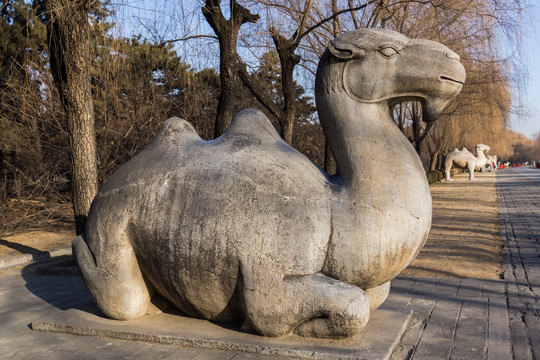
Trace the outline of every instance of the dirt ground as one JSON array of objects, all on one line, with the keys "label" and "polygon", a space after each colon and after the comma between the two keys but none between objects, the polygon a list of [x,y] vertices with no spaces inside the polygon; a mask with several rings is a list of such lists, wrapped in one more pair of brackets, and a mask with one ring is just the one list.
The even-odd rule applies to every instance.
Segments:
[{"label": "dirt ground", "polygon": [[63,247],[70,246],[75,236],[75,231],[72,206],[68,203],[56,203],[52,204],[43,201],[11,200],[0,218],[0,258],[32,253],[42,251],[48,251]]},{"label": "dirt ground", "polygon": [[[501,243],[499,234],[498,209],[494,173],[481,173],[477,175],[478,181],[470,182],[467,174],[456,175],[454,182],[440,182],[431,185],[433,204],[433,217],[432,228],[426,245],[413,262],[402,274],[408,276],[467,277],[487,279],[498,279],[502,271],[502,259],[500,253]],[[46,251],[70,245],[75,236],[74,225],[64,220],[27,229],[20,229],[14,234],[0,237],[0,257],[14,256],[35,251]]]},{"label": "dirt ground", "polygon": [[5,236],[0,239],[0,257],[16,256],[22,254],[32,253],[38,251],[48,251],[68,246],[71,246],[71,242],[75,237],[75,231],[72,229],[59,229],[56,231],[41,231],[36,229],[28,232],[19,233],[15,235]]},{"label": "dirt ground", "polygon": [[402,274],[408,276],[417,276],[466,277],[486,279],[499,279],[502,272],[502,258],[500,253],[502,244],[500,238],[495,173],[475,173],[478,181],[468,181],[468,174],[460,174],[454,177],[455,182],[437,182],[430,186],[433,202],[433,216],[432,227],[427,241],[423,249],[418,256]]}]

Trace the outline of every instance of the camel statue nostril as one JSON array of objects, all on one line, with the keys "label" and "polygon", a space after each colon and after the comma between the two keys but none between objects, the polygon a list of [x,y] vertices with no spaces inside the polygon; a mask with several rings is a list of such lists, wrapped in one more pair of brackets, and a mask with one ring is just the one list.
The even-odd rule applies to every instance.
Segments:
[{"label": "camel statue nostril", "polygon": [[445,51],[444,54],[445,56],[453,60],[459,61],[460,60],[460,56],[454,52],[449,50],[447,51]]}]

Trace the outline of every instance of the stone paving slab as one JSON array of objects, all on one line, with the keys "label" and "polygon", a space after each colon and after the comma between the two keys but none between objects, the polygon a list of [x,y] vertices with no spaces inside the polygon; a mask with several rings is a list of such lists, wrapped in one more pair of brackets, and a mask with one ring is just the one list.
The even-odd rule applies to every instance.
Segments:
[{"label": "stone paving slab", "polygon": [[174,314],[159,314],[128,321],[117,321],[104,318],[91,301],[65,311],[55,313],[37,321],[31,323],[32,330],[73,334],[174,345],[193,348],[204,348],[261,354],[276,355],[315,359],[388,359],[391,355],[412,318],[412,311],[405,309],[406,303],[390,300],[373,314],[366,328],[359,334],[349,339],[339,340],[308,339],[296,336],[290,336],[276,339],[263,337],[243,332],[239,329],[228,324],[221,324]]},{"label": "stone paving slab", "polygon": [[[406,307],[414,312],[411,322],[395,351],[390,360],[455,359],[473,360],[478,359],[512,359],[508,314],[506,303],[505,280],[475,279],[398,277],[392,283],[390,299],[397,297],[413,297]],[[470,291],[472,283],[482,291]]]}]

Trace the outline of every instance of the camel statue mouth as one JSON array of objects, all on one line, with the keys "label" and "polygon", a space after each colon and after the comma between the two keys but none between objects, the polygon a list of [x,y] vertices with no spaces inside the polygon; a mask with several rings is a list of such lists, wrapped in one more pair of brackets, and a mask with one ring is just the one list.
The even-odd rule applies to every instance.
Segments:
[{"label": "camel statue mouth", "polygon": [[443,112],[447,106],[451,98],[432,97],[427,97],[420,100],[422,107],[422,120],[425,122],[431,122],[437,120]]},{"label": "camel statue mouth", "polygon": [[464,81],[462,81],[449,77],[450,76],[441,75],[440,77],[439,75],[439,80],[442,81],[446,81],[456,83],[461,85],[462,86],[464,85]]},{"label": "camel statue mouth", "polygon": [[[429,77],[420,78],[415,89],[409,91],[402,89],[389,94],[376,94],[376,96],[369,96],[361,91],[358,91],[359,87],[357,83],[349,83],[352,81],[344,81],[343,84],[344,89],[348,96],[360,103],[372,103],[387,102],[390,109],[398,104],[409,101],[418,101],[422,104],[423,121],[430,122],[437,120],[452,99],[453,99],[459,94],[463,87],[465,82],[464,71],[455,71],[455,74],[450,75],[446,72],[439,75],[433,75]],[[403,80],[403,83],[409,84],[409,82]],[[346,75],[347,66],[344,72]]]},{"label": "camel statue mouth", "polygon": [[430,122],[437,120],[452,99],[460,92],[464,85],[464,79],[459,79],[446,75],[441,75],[437,78],[442,86],[438,95],[433,95],[423,96],[419,99],[422,105],[423,121]]},{"label": "camel statue mouth", "polygon": [[[396,96],[386,100],[390,109],[398,104],[409,101],[419,101],[422,108],[422,120],[425,122],[431,122],[437,120],[453,97],[435,96],[431,96],[423,94],[408,94],[404,95]],[[462,86],[460,82],[454,80],[450,83],[455,84],[457,89],[461,90]]]}]

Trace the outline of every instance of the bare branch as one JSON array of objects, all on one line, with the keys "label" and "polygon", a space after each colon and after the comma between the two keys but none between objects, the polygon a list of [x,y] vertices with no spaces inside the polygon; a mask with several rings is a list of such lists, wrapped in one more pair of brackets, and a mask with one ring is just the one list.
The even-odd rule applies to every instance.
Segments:
[{"label": "bare branch", "polygon": [[338,11],[334,13],[330,16],[326,18],[321,20],[317,23],[306,29],[306,31],[298,36],[294,41],[292,45],[295,49],[299,44],[303,38],[319,27],[323,24],[330,21],[344,13],[357,11],[362,9],[366,7],[369,3],[368,1],[366,4],[360,5],[351,9],[352,8],[343,9]]},{"label": "bare branch", "polygon": [[255,84],[249,74],[246,68],[246,65],[238,55],[237,58],[237,66],[238,74],[243,83],[250,91],[255,97],[272,115],[278,119],[282,117],[283,113],[282,109],[274,103],[268,99],[268,97],[262,92],[260,87]]},{"label": "bare branch", "polygon": [[156,45],[158,47],[163,47],[169,44],[175,43],[178,42],[188,41],[193,39],[197,39],[206,38],[214,40],[218,40],[218,37],[214,35],[206,35],[202,34],[200,35],[193,35],[175,39],[165,40]]}]

